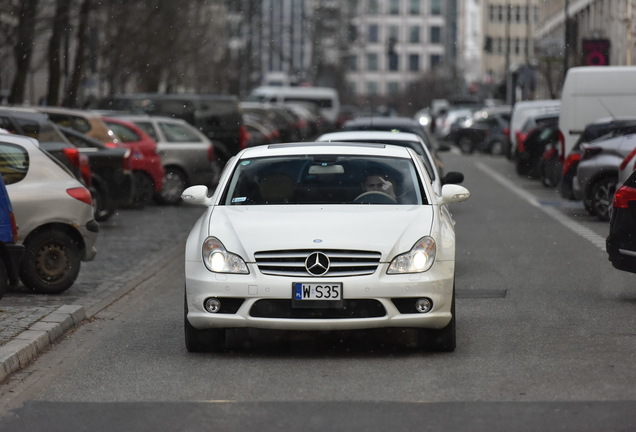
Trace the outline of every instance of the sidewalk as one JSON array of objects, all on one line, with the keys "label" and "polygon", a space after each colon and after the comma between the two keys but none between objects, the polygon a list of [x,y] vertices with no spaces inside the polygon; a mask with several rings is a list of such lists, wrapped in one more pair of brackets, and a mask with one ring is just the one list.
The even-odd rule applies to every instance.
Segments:
[{"label": "sidewalk", "polygon": [[32,293],[23,287],[18,287],[16,292],[9,291],[0,301],[0,384],[13,373],[27,366],[40,354],[68,332],[110,305],[142,283],[171,260],[183,260],[186,236],[203,209],[188,206],[170,207],[149,206],[142,211],[122,211],[112,223],[103,225],[98,242],[98,254],[94,261],[82,263],[79,277],[71,288],[59,295],[41,295]]}]

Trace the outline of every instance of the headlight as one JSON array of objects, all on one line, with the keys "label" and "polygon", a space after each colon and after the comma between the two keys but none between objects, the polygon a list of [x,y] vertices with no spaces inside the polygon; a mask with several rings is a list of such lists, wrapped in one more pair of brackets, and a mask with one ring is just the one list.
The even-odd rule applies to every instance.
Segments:
[{"label": "headlight", "polygon": [[430,237],[423,237],[417,242],[409,252],[399,255],[392,260],[387,271],[387,274],[399,274],[425,272],[432,266],[435,259],[436,247],[434,239]]},{"label": "headlight", "polygon": [[240,256],[227,251],[222,243],[216,237],[209,237],[204,241],[202,250],[204,263],[208,270],[217,273],[226,273],[249,274],[249,271],[245,262]]}]

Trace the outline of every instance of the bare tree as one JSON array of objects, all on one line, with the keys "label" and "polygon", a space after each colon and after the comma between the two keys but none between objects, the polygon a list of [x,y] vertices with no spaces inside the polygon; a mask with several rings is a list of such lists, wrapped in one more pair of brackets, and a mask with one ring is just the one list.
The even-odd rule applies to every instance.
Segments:
[{"label": "bare tree", "polygon": [[64,37],[68,35],[70,7],[70,2],[67,0],[56,0],[56,4],[55,13],[53,19],[52,33],[49,41],[48,64],[49,79],[48,82],[47,104],[55,106],[59,103],[60,85],[62,73],[61,68],[61,63],[62,41]]},{"label": "bare tree", "polygon": [[82,79],[85,78],[86,62],[86,55],[89,37],[89,20],[91,8],[91,0],[83,0],[80,8],[79,19],[79,23],[77,35],[77,42],[72,75],[66,93],[63,105],[71,107],[79,107],[79,89]]},{"label": "bare tree", "polygon": [[18,23],[16,35],[16,44],[14,48],[14,53],[16,65],[16,71],[8,101],[11,105],[21,103],[24,99],[27,78],[33,52],[36,18],[38,4],[38,0],[25,0],[20,3],[18,11]]}]

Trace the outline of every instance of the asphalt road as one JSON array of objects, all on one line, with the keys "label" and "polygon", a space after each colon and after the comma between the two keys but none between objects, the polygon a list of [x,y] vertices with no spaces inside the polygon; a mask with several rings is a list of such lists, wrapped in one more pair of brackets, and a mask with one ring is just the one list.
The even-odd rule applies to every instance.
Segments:
[{"label": "asphalt road", "polygon": [[[183,340],[183,266],[178,237],[170,241],[176,252],[173,260],[149,273],[135,289],[99,313],[0,388],[0,431],[219,430],[393,431],[412,430],[519,431],[619,431],[636,430],[636,276],[612,269],[601,246],[608,226],[586,215],[580,206],[560,200],[557,194],[532,181],[518,178],[510,161],[489,156],[444,154],[447,170],[463,170],[472,199],[451,208],[458,226],[457,283],[458,344],[455,353],[418,352],[408,347],[409,334],[390,332],[329,333],[242,331],[231,332],[227,351],[219,354],[187,354]],[[135,242],[148,241],[147,251],[156,246],[152,238],[165,230],[175,233],[180,213],[158,207],[146,209],[149,225],[139,225]],[[153,268],[142,243],[130,254],[122,235],[120,257],[130,261],[143,256],[144,269]],[[183,208],[187,221],[193,220],[193,210]],[[117,270],[99,269],[112,275]]]}]

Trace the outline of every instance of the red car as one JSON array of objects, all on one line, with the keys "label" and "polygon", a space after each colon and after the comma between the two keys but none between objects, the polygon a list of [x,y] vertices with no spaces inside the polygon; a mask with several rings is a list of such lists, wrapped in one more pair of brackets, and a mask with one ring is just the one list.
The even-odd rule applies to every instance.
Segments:
[{"label": "red car", "polygon": [[122,143],[132,151],[132,164],[135,187],[135,205],[142,206],[149,203],[162,191],[164,183],[165,171],[159,155],[157,151],[157,143],[145,132],[133,123],[115,118],[105,117],[103,119],[108,126],[120,139]]}]

